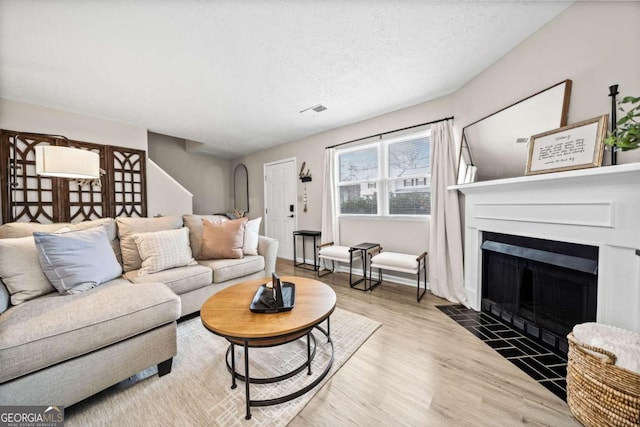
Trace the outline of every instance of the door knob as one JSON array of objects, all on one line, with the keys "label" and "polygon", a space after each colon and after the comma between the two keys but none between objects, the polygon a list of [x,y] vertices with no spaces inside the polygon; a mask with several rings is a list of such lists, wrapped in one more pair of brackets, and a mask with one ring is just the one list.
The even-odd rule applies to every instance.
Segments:
[{"label": "door knob", "polygon": [[293,218],[295,216],[293,214],[288,216],[289,218]]}]

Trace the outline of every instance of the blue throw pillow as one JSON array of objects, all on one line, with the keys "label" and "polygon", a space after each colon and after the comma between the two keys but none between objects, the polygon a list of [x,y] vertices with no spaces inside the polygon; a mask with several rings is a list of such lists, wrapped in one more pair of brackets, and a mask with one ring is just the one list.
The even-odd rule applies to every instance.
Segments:
[{"label": "blue throw pillow", "polygon": [[6,287],[3,281],[0,278],[0,313],[2,313],[7,310],[9,306],[10,296]]},{"label": "blue throw pillow", "polygon": [[38,232],[33,233],[41,266],[47,278],[60,294],[76,294],[92,288],[120,276],[122,269],[116,258],[111,246],[106,229],[102,226],[89,229],[59,234]]}]

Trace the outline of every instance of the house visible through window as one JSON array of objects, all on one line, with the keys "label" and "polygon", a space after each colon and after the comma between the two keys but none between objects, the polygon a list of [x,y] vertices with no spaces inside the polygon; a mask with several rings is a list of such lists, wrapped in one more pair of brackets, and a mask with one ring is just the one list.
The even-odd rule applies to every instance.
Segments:
[{"label": "house visible through window", "polygon": [[430,215],[430,131],[428,130],[353,148],[339,150],[336,155],[338,175],[338,191],[340,214],[353,215],[377,215],[386,216],[409,215]]}]

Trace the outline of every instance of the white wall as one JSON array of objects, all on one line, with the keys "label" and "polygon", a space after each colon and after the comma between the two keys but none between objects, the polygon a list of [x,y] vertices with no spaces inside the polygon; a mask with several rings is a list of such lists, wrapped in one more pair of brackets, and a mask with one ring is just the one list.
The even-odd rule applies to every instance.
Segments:
[{"label": "white wall", "polygon": [[[610,113],[611,100],[608,87],[617,83],[622,96],[629,95],[640,97],[640,2],[577,2],[455,93],[454,98],[455,121],[458,132],[462,127],[536,92],[568,78],[573,81],[568,120],[569,124]],[[640,150],[619,154],[619,163],[640,162]],[[610,157],[607,153],[604,160],[609,161]]]},{"label": "white wall", "polygon": [[[608,85],[618,83],[622,95],[640,95],[640,16],[640,2],[577,2],[544,27],[457,91],[449,96],[291,142],[238,159],[232,164],[245,163],[249,169],[251,214],[257,217],[263,210],[262,168],[264,163],[296,156],[298,164],[306,161],[314,180],[308,184],[308,213],[302,213],[302,204],[298,203],[298,229],[321,229],[322,178],[324,147],[339,143],[454,115],[454,131],[458,145],[462,127],[476,120],[567,78],[574,80],[569,113],[569,124],[611,112]],[[341,243],[347,244],[378,240],[386,249],[418,253],[426,248],[428,242],[429,222],[356,220],[341,219]],[[640,161],[640,150],[619,154],[619,163]],[[302,196],[302,184],[298,182],[298,194]]]},{"label": "white wall", "polygon": [[[313,181],[307,183],[308,211],[303,213],[302,197],[304,185],[298,179],[297,229],[305,229],[320,230],[323,183],[323,174],[325,147],[367,136],[430,121],[452,115],[450,98],[444,98],[404,109],[378,117],[335,129],[292,142],[284,144],[237,159],[231,164],[243,163],[247,166],[249,175],[250,217],[261,216],[264,212],[263,164],[282,159],[296,157],[298,166],[306,161],[306,169],[310,169]],[[387,250],[400,250],[418,253],[426,250],[428,242],[428,222],[404,220],[399,226],[397,221],[382,220],[358,221],[343,219],[340,224],[341,244],[355,244],[367,241],[382,242]],[[403,233],[411,231],[412,238],[409,242],[405,237],[397,235],[400,228]],[[376,222],[372,228],[372,221]]]},{"label": "white wall", "polygon": [[207,214],[229,212],[233,210],[232,195],[232,186],[229,160],[216,158],[209,155],[190,152],[186,148],[189,142],[183,139],[155,133],[149,131],[149,148],[148,153],[149,157],[186,189],[193,194],[193,212],[197,214]]},{"label": "white wall", "polygon": [[143,150],[147,150],[147,133],[146,129],[131,125],[119,123],[30,104],[23,103],[0,98],[0,128],[9,130],[63,135],[70,139],[75,140],[100,144],[119,146]]},{"label": "white wall", "polygon": [[148,196],[147,211],[149,217],[160,215],[164,216],[173,215],[180,216],[184,214],[192,214],[192,203],[193,195],[188,191],[158,165],[150,159],[147,159],[147,166],[146,170],[148,183],[153,181],[154,185],[148,185]]},{"label": "white wall", "polygon": [[[147,130],[143,128],[82,115],[0,98],[0,128],[16,131],[57,134],[64,135],[70,139],[87,142],[125,147],[147,151]],[[148,207],[153,207],[157,210],[169,203],[179,212],[191,212],[191,200],[183,205],[185,199],[182,195],[178,200],[171,199],[170,195],[182,190],[173,182],[164,180],[161,175],[151,173],[147,178],[148,195],[147,199]],[[149,209],[148,214],[151,216],[157,213]]]}]

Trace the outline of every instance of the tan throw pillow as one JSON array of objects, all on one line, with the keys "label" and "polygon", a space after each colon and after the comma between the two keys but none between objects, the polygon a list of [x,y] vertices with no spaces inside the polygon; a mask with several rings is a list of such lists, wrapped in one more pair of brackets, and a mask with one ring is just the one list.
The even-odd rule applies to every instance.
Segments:
[{"label": "tan throw pillow", "polygon": [[203,225],[203,236],[200,255],[199,259],[234,259],[243,258],[243,245],[245,229],[247,218],[240,218],[240,219],[221,222],[216,224],[212,223],[206,219],[202,219]]},{"label": "tan throw pillow", "polygon": [[203,233],[203,219],[207,219],[212,223],[217,223],[230,220],[226,216],[220,215],[204,215],[186,214],[182,216],[185,225],[189,230],[190,243],[193,256],[195,259],[199,259],[201,248]]},{"label": "tan throw pillow", "polygon": [[126,217],[119,217],[115,219],[118,225],[118,234],[120,239],[120,243],[124,272],[140,269],[142,262],[136,243],[131,235],[137,233],[161,231],[181,228],[183,224],[182,218],[174,216],[164,216],[166,217],[148,218]]},{"label": "tan throw pillow", "polygon": [[132,236],[138,248],[142,261],[141,267],[138,271],[139,276],[150,274],[172,268],[197,264],[192,255],[191,249],[189,245],[189,232],[187,227],[180,228],[182,229],[132,234]]}]

